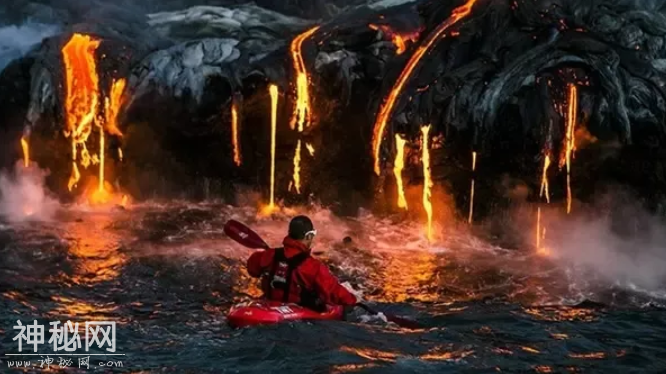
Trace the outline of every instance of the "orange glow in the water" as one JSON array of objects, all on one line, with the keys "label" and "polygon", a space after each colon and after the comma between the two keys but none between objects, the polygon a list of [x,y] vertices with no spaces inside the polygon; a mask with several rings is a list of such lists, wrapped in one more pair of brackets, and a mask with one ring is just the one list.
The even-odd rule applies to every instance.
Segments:
[{"label": "orange glow in the water", "polygon": [[241,166],[241,156],[239,140],[238,121],[238,114],[237,101],[232,99],[231,116],[232,137],[233,149],[233,159],[236,166]]},{"label": "orange glow in the water", "polygon": [[388,96],[380,108],[374,127],[372,144],[374,161],[374,171],[376,175],[380,176],[380,152],[386,126],[392,114],[396,102],[402,91],[421,59],[444,33],[447,29],[469,14],[476,0],[468,0],[467,3],[453,10],[452,14],[448,19],[438,26],[416,50],[409,60],[395,83]]},{"label": "orange glow in the water", "polygon": [[544,163],[542,174],[540,192],[540,197],[545,197],[548,203],[550,203],[549,184],[548,177],[547,173],[551,163],[549,154],[545,154]]},{"label": "orange glow in the water", "polygon": [[396,155],[393,169],[396,180],[397,189],[398,195],[398,204],[397,202],[399,208],[407,209],[408,207],[404,191],[402,177],[402,171],[404,167],[404,151],[406,140],[402,138],[399,134],[395,134],[396,148]]},{"label": "orange glow in the water", "polygon": [[429,142],[429,135],[430,125],[421,128],[422,134],[422,158],[424,178],[423,197],[423,206],[427,214],[427,237],[430,242],[433,238],[432,231],[432,224],[433,210],[431,200],[431,191],[433,184],[431,177]]},{"label": "orange glow in the water", "polygon": [[20,141],[21,143],[23,153],[24,165],[26,168],[29,167],[30,158],[29,153],[29,145],[25,137],[22,137]]},{"label": "orange glow in the water", "polygon": [[567,215],[571,212],[572,201],[571,182],[571,166],[573,154],[575,150],[575,136],[578,109],[577,108],[578,102],[576,85],[570,83],[569,87],[568,102],[567,123],[564,150],[564,157],[561,158],[560,163],[560,168],[566,163],[567,175]]},{"label": "orange glow in the water", "polygon": [[294,111],[290,125],[293,130],[298,123],[298,131],[302,133],[304,125],[309,125],[311,118],[311,113],[309,89],[309,78],[302,54],[302,46],[303,42],[318,30],[320,26],[315,26],[296,37],[292,42],[290,48],[296,76],[296,101]]},{"label": "orange glow in the water", "polygon": [[297,193],[300,194],[300,189],[301,185],[300,180],[300,171],[301,149],[301,140],[299,140],[297,144],[296,150],[295,152],[293,164],[294,164],[293,181],[293,185],[295,188]]},{"label": "orange glow in the water", "polygon": [[387,25],[383,25],[369,24],[370,29],[382,31],[382,33],[390,37],[392,41],[396,48],[396,54],[400,55],[406,51],[407,47],[407,41],[415,42],[419,39],[420,32],[416,31],[417,32],[407,33],[401,34],[394,31],[391,27]]},{"label": "orange glow in the water", "polygon": [[66,85],[66,98],[65,103],[67,127],[64,133],[66,137],[71,137],[73,169],[68,185],[70,191],[78,183],[80,176],[76,165],[77,157],[77,147],[82,147],[82,166],[87,167],[89,163],[89,156],[85,144],[92,130],[92,126],[95,119],[99,97],[98,80],[96,69],[95,53],[101,42],[86,35],[76,33],[62,49],[63,60],[65,65]]},{"label": "orange glow in the water", "polygon": [[118,116],[123,103],[123,97],[126,85],[126,80],[124,79],[113,80],[110,92],[105,101],[105,129],[110,135],[123,136],[122,132],[118,129]]},{"label": "orange glow in the water", "polygon": [[[468,223],[472,224],[473,218],[474,203],[475,183],[475,179],[473,176],[471,181],[470,196],[470,203],[469,210]],[[472,153],[472,172],[475,172],[476,166],[477,154],[474,150]]]},{"label": "orange glow in the water", "polygon": [[275,206],[275,195],[274,191],[275,183],[275,154],[276,142],[277,120],[278,96],[278,87],[272,83],[269,87],[269,91],[271,99],[271,164],[270,187],[270,192],[269,209],[273,209]]}]

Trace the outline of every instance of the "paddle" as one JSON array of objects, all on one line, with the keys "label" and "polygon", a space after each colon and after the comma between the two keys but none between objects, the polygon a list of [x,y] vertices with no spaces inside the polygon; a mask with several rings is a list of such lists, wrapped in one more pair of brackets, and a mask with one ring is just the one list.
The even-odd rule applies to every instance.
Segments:
[{"label": "paddle", "polygon": [[[254,249],[270,249],[269,245],[256,233],[244,224],[235,220],[229,220],[224,226],[224,231],[226,235],[243,246]],[[387,320],[405,328],[415,329],[422,328],[418,322],[408,319],[389,314],[384,314]],[[380,314],[380,313],[364,303],[357,303],[356,305],[371,314],[376,315]]]}]

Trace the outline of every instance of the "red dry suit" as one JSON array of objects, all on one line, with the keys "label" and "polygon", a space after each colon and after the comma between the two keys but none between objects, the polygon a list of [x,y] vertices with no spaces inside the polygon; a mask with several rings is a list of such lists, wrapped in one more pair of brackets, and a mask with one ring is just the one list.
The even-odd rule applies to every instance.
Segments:
[{"label": "red dry suit", "polygon": [[317,310],[323,309],[325,304],[350,306],[356,304],[356,297],[340,284],[335,276],[331,274],[327,266],[320,261],[310,256],[310,251],[304,244],[299,241],[286,237],[283,241],[284,248],[271,249],[253,253],[248,260],[247,265],[248,272],[252,277],[261,278],[261,285],[264,296],[270,300],[296,303],[303,306]]}]

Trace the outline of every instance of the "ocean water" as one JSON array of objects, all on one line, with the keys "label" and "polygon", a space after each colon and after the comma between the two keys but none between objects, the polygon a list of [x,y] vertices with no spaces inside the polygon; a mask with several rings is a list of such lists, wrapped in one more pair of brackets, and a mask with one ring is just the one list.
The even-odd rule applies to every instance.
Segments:
[{"label": "ocean water", "polygon": [[[587,267],[518,249],[506,249],[483,240],[461,227],[436,227],[440,237],[432,244],[424,239],[422,223],[364,213],[354,218],[338,218],[326,209],[311,207],[304,210],[312,217],[319,231],[315,250],[341,280],[356,285],[375,309],[417,320],[423,328],[412,330],[375,320],[304,322],[240,329],[229,328],[224,317],[232,304],[259,296],[257,283],[246,274],[243,263],[251,251],[227,239],[221,228],[230,217],[248,223],[272,245],[279,245],[293,211],[281,212],[271,217],[260,216],[253,207],[236,208],[217,203],[140,204],[128,208],[90,209],[74,206],[62,207],[49,222],[0,223],[0,372],[44,372],[48,356],[51,372],[212,373],[434,373],[666,373],[666,315],[662,287],[631,283],[631,277],[616,279]],[[112,321],[116,323],[116,355],[91,356],[87,367],[79,368],[79,356],[62,356],[49,345],[49,322]],[[37,322],[46,326],[44,341],[35,356],[5,356],[18,353],[16,321],[26,324]],[[17,361],[30,361],[29,368],[16,368]],[[346,235],[353,239],[352,245],[341,244]],[[32,353],[32,348],[24,345],[22,353]],[[103,354],[103,350],[94,348],[88,353]]]}]

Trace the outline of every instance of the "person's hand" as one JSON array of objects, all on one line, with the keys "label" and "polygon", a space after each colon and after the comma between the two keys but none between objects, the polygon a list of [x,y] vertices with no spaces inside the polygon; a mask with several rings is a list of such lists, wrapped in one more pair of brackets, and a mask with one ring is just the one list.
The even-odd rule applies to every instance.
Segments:
[{"label": "person's hand", "polygon": [[350,282],[345,282],[341,284],[341,285],[356,297],[356,303],[361,303],[363,300],[363,293],[360,291],[354,289],[349,283]]}]

